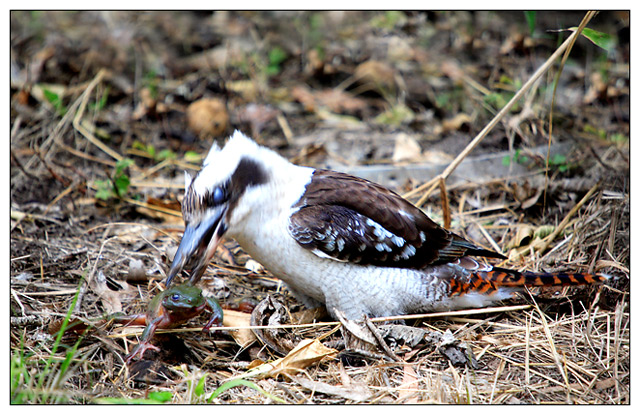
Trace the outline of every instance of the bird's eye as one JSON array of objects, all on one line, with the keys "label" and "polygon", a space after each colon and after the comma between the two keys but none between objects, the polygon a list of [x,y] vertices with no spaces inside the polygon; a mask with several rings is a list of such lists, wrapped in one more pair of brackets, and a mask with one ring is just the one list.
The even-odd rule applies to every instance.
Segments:
[{"label": "bird's eye", "polygon": [[224,190],[219,186],[214,189],[212,196],[212,200],[215,205],[221,204],[224,200]]}]

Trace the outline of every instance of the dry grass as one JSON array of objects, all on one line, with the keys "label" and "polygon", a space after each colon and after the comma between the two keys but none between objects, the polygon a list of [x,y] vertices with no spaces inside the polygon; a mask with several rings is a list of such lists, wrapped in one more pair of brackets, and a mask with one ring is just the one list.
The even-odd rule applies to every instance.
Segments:
[{"label": "dry grass", "polygon": [[[15,403],[171,402],[176,403],[412,403],[498,404],[531,403],[630,404],[630,264],[629,145],[581,136],[565,164],[578,166],[572,175],[551,175],[546,182],[541,174],[444,187],[444,182],[414,183],[404,190],[426,210],[472,240],[505,251],[521,229],[553,229],[510,249],[506,267],[531,270],[571,270],[579,272],[606,272],[614,277],[603,286],[529,292],[501,307],[407,318],[407,322],[436,333],[452,332],[474,355],[479,365],[454,366],[433,344],[423,341],[414,346],[393,344],[391,358],[381,350],[344,353],[306,366],[303,370],[273,377],[239,379],[261,361],[273,362],[279,357],[257,342],[243,345],[228,327],[203,336],[201,319],[158,337],[164,351],[141,364],[153,367],[127,366],[122,359],[136,343],[141,329],[116,327],[101,319],[105,313],[122,310],[128,313],[144,310],[150,298],[162,289],[161,282],[182,228],[177,201],[181,196],[181,170],[195,168],[191,161],[182,158],[157,161],[131,146],[131,136],[159,136],[168,126],[149,117],[126,124],[114,108],[92,109],[107,87],[121,85],[122,78],[99,67],[93,76],[66,90],[67,115],[52,116],[51,104],[12,101],[11,158],[11,400]],[[203,287],[227,306],[236,306],[239,299],[259,300],[271,294],[293,313],[302,309],[272,274],[246,266],[248,258],[233,242],[227,242],[202,280]],[[123,156],[138,157],[128,171],[135,193],[146,200],[124,197],[106,201],[96,200],[96,177],[105,179]],[[296,344],[303,339],[321,339],[325,345],[335,347],[344,339],[337,322],[287,326],[277,335]],[[525,207],[513,198],[515,188],[545,189],[546,207]],[[284,114],[277,119],[299,163],[314,164],[306,150],[295,146]],[[603,104],[612,119],[629,112],[613,98]],[[116,125],[109,141],[98,135],[101,124]],[[425,190],[440,184],[445,203]],[[527,133],[544,129],[544,122],[534,118]],[[161,86],[174,93],[179,89],[169,82]],[[127,100],[134,93],[119,91],[119,99]],[[472,95],[468,101],[482,101],[483,97]]]}]

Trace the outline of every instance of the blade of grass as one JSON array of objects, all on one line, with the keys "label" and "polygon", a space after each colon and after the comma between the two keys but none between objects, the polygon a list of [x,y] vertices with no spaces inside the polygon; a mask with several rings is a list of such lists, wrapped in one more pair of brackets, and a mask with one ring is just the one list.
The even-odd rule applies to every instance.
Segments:
[{"label": "blade of grass", "polygon": [[[55,355],[61,343],[62,338],[68,325],[80,293],[80,288],[84,282],[85,274],[81,278],[78,290],[77,290],[75,295],[59,330],[48,358],[45,364],[44,370],[40,373],[36,389],[41,390],[45,381],[49,376],[53,369],[52,368]],[[79,343],[78,341],[73,349],[76,350]],[[68,367],[68,364],[64,365],[65,369]]]},{"label": "blade of grass", "polygon": [[563,70],[566,61],[578,37],[591,19],[597,14],[595,11],[588,11],[579,26],[565,42],[570,41],[563,56],[561,61],[553,83],[553,88],[552,99],[550,104],[548,134],[548,142],[547,155],[545,163],[545,182],[543,194],[543,209],[546,209],[546,199],[548,184],[549,161],[550,157],[552,133],[553,129],[553,110],[555,103],[556,94],[560,76]]},{"label": "blade of grass", "polygon": [[243,379],[234,379],[223,384],[215,390],[207,400],[208,403],[210,403],[217,397],[225,391],[231,388],[241,386],[245,386],[253,389],[257,391],[272,400],[279,403],[286,403],[285,401],[267,392],[263,389],[254,383]]}]

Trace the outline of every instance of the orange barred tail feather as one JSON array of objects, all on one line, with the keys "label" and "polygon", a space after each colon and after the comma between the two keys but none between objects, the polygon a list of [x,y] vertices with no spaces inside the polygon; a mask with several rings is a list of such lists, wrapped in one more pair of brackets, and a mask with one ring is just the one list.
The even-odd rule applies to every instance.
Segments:
[{"label": "orange barred tail feather", "polygon": [[489,295],[493,294],[501,288],[508,288],[515,289],[527,287],[539,287],[584,285],[597,284],[602,283],[608,280],[609,276],[602,274],[560,273],[545,273],[523,272],[500,268],[494,268],[490,271],[475,272],[471,274],[463,281],[456,278],[451,279],[450,284],[450,295],[454,296],[466,294],[472,292]]}]

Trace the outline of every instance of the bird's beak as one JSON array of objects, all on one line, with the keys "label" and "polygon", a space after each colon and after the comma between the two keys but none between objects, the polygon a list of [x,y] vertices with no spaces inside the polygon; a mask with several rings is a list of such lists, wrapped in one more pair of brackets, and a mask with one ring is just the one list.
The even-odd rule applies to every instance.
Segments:
[{"label": "bird's beak", "polygon": [[206,217],[198,223],[188,224],[185,229],[183,236],[174,258],[172,265],[165,283],[168,288],[173,278],[182,271],[185,267],[192,268],[192,272],[189,282],[193,284],[197,283],[206,269],[212,258],[221,239],[227,228],[224,220],[226,211],[226,206],[219,206],[210,210]]}]

